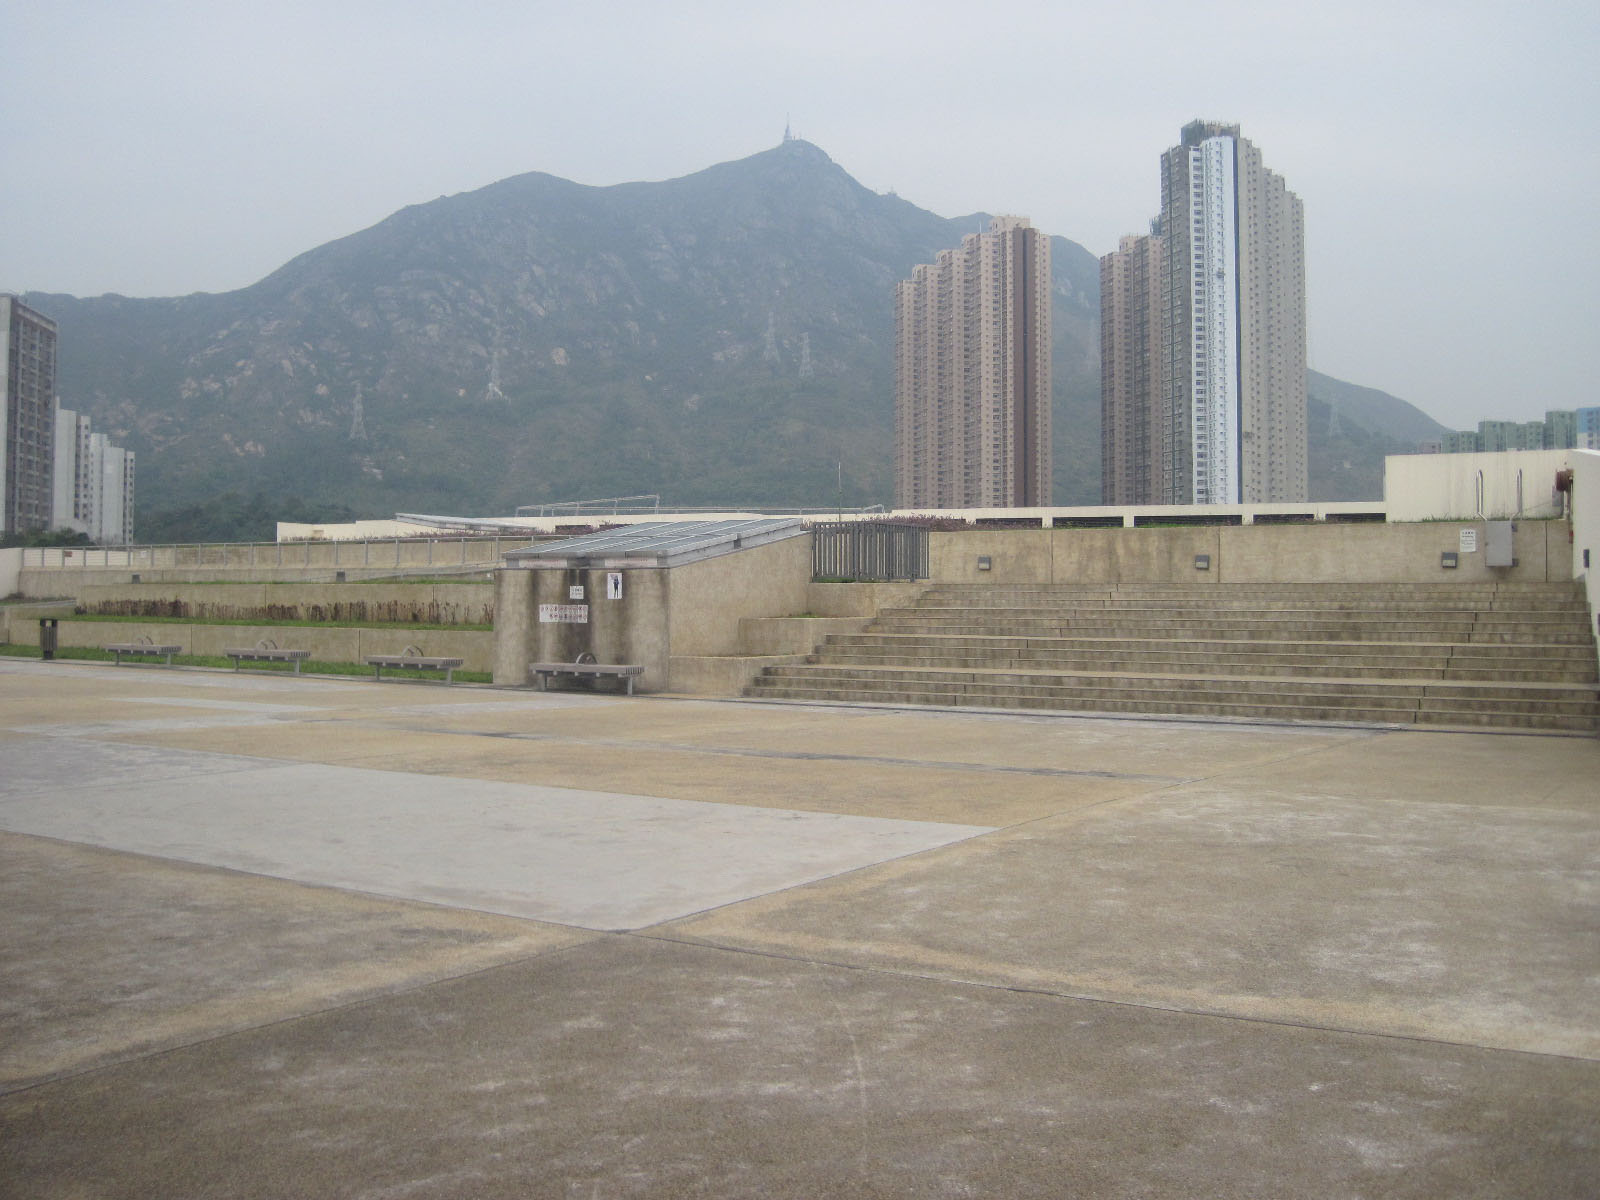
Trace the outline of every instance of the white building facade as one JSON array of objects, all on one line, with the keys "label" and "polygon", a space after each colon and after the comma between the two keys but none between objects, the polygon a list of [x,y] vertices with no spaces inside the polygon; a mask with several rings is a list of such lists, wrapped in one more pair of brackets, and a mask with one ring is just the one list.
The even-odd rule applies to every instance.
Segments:
[{"label": "white building facade", "polygon": [[1305,288],[1303,207],[1281,178],[1263,166],[1260,151],[1233,126],[1197,121],[1183,128],[1180,144],[1162,155],[1162,206],[1157,227],[1164,244],[1161,287],[1163,317],[1160,345],[1161,426],[1157,439],[1158,502],[1188,504],[1300,502],[1308,497]]},{"label": "white building facade", "polygon": [[132,541],[134,506],[134,453],[112,444],[107,435],[92,432],[89,416],[57,406],[55,422],[53,501],[54,505],[52,527],[68,529],[88,535],[98,545],[126,545]]}]

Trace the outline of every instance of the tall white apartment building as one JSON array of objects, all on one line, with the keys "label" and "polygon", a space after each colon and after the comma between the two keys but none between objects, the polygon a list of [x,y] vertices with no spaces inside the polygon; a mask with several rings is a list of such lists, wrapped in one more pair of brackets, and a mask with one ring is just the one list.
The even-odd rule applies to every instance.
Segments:
[{"label": "tall white apartment building", "polygon": [[4,386],[4,410],[0,425],[0,533],[22,533],[48,528],[52,513],[53,489],[52,479],[56,372],[56,324],[25,305],[14,295],[0,295],[0,377]]},{"label": "tall white apartment building", "polygon": [[1161,452],[1164,458],[1162,503],[1298,502],[1308,498],[1304,229],[1302,204],[1278,175],[1264,167],[1260,151],[1233,126],[1196,120],[1183,128],[1179,145],[1163,153],[1160,229],[1165,244],[1162,271],[1163,339]]},{"label": "tall white apartment building", "polygon": [[87,463],[90,457],[91,422],[89,416],[56,406],[53,475],[53,505],[52,528],[88,533],[93,506],[93,488],[87,475],[79,470],[79,463]]},{"label": "tall white apartment building", "polygon": [[1021,216],[994,217],[988,232],[966,235],[960,248],[940,252],[933,264],[920,265],[896,288],[896,506],[904,508],[1015,507],[1049,504],[1051,493],[1051,265],[1049,240]]},{"label": "tall white apartment building", "polygon": [[1600,451],[1600,406],[1579,407],[1575,410],[1574,431],[1574,443],[1576,447]]},{"label": "tall white apartment building", "polygon": [[[1264,164],[1259,150],[1232,126],[1196,120],[1183,128],[1180,143],[1161,155],[1161,212],[1148,238],[1129,239],[1102,260],[1102,459],[1111,466],[1102,481],[1105,502],[1193,504],[1304,501],[1308,496],[1304,235],[1302,203]],[[1148,309],[1156,313],[1153,321],[1136,320]],[[1149,436],[1130,440],[1147,422]],[[1148,469],[1133,460],[1148,453]],[[1103,319],[1108,302],[1114,319]]]},{"label": "tall white apartment building", "polygon": [[92,432],[90,417],[58,406],[55,419],[53,528],[64,528],[84,533],[99,545],[124,545],[132,541],[134,504],[134,453],[112,444],[107,435]]}]

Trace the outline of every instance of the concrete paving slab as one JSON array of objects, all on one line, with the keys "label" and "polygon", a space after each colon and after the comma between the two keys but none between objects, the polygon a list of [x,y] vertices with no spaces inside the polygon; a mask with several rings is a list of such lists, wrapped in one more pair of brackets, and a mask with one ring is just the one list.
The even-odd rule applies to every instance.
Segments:
[{"label": "concrete paving slab", "polygon": [[1591,811],[1325,799],[1310,806],[1235,784],[1200,784],[1035,823],[943,852],[670,924],[664,931],[712,944],[1183,1010],[1600,1058],[1600,1024],[1590,983],[1595,967],[1595,897],[1600,886],[1600,827]]},{"label": "concrete paving slab", "polygon": [[1017,1197],[1539,1197],[1550,1200],[1593,1196],[1598,1079],[1592,1063],[1168,1013],[609,936],[552,956],[200,1044],[0,1098],[0,1171],[38,1196],[331,1197]]},{"label": "concrete paving slab", "polygon": [[1428,802],[1572,808],[1593,813],[1600,794],[1600,739],[1430,732],[1394,732],[1370,740],[1356,756],[1331,747],[1263,766],[1251,776],[1256,783],[1312,801],[1321,796],[1402,800],[1407,803]]},{"label": "concrete paving slab", "polygon": [[835,706],[765,705],[703,700],[662,701],[645,698],[608,708],[570,713],[527,712],[525,722],[483,722],[467,709],[450,727],[557,735],[576,739],[620,737],[639,742],[757,749],[775,746],[869,759],[894,746],[898,758],[926,763],[952,760],[972,764],[1106,772],[1162,778],[1184,778],[1275,759],[1302,749],[1320,748],[1377,735],[1375,731],[1340,728],[1163,723],[1109,719]]},{"label": "concrete paving slab", "polygon": [[590,935],[571,929],[464,910],[396,901],[18,835],[0,834],[0,1040],[0,1090],[11,1090],[46,1079],[460,975],[578,943]]},{"label": "concrete paving slab", "polygon": [[175,750],[149,751],[165,778],[147,782],[126,772],[107,773],[95,743],[48,737],[12,748],[17,774],[0,781],[0,829],[249,871],[283,878],[605,930],[646,925],[987,832],[980,827],[780,811],[660,798],[461,779],[444,780],[391,771],[244,760],[218,785],[216,756]]},{"label": "concrete paving slab", "polygon": [[[1153,784],[1176,781],[1139,775],[1124,778],[1107,771],[992,767],[958,762],[925,766],[899,757],[854,758],[836,753],[820,759],[805,751],[669,747],[647,741],[562,735],[442,732],[331,720],[319,725],[259,723],[230,730],[229,744],[238,752],[264,758],[383,768],[447,777],[520,782],[808,812],[993,826],[1015,823],[1146,790]],[[185,727],[123,731],[126,737],[165,747],[214,746],[217,737],[202,722]],[[782,729],[773,729],[774,742],[783,743]]]},{"label": "concrete paving slab", "polygon": [[[175,854],[193,848],[279,876],[313,865],[360,893],[25,836],[0,837],[0,954],[0,1019],[15,1090],[0,1099],[0,1195],[321,1196],[1589,1196],[1600,1173],[1595,1005],[1596,742],[873,710],[621,698],[0,662],[0,786],[25,813],[91,843],[133,831]],[[657,884],[691,904],[742,878],[726,907],[621,936],[370,895],[374,882],[459,886],[458,906],[524,889],[578,912],[592,899],[674,913]],[[818,802],[926,819],[1010,813],[1008,829],[863,864],[797,887],[799,861],[897,823],[818,825]],[[625,786],[545,787],[599,754]],[[106,723],[153,718],[182,727],[131,732]]]}]

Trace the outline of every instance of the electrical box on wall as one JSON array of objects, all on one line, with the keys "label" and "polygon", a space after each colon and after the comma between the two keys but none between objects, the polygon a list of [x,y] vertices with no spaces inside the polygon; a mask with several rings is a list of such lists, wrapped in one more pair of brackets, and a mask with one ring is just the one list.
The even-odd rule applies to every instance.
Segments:
[{"label": "electrical box on wall", "polygon": [[1509,568],[1516,565],[1514,554],[1514,540],[1515,522],[1507,521],[1489,521],[1485,527],[1485,565],[1489,567]]}]

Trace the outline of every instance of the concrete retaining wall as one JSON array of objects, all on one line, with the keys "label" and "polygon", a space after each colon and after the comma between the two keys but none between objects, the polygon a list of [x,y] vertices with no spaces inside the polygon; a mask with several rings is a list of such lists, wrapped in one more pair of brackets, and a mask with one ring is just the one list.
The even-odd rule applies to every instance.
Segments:
[{"label": "concrete retaining wall", "polygon": [[1571,496],[1572,532],[1570,554],[1574,576],[1585,580],[1592,629],[1600,636],[1600,452],[1584,450],[1570,451],[1574,478]]},{"label": "concrete retaining wall", "polygon": [[808,534],[672,569],[669,633],[672,655],[725,655],[745,653],[740,641],[740,619],[749,616],[791,616],[805,611],[811,570],[811,538]]},{"label": "concrete retaining wall", "polygon": [[927,589],[927,583],[811,583],[806,590],[806,611],[821,617],[838,618],[850,617],[871,618],[884,608],[909,606]]},{"label": "concrete retaining wall", "polygon": [[[180,645],[183,655],[221,656],[227,647],[252,647],[265,638],[280,648],[309,649],[314,660],[361,663],[367,655],[400,655],[411,645],[432,656],[457,656],[464,659],[463,670],[491,671],[494,633],[487,631],[455,631],[342,627],[211,625],[164,622],[94,622],[62,619],[58,628],[59,647],[96,648],[115,642],[131,642],[147,636],[154,643]],[[38,646],[37,620],[14,619],[8,640],[20,645]]]},{"label": "concrete retaining wall", "polygon": [[76,594],[78,604],[87,612],[100,615],[155,616],[226,620],[251,619],[443,624],[493,624],[494,614],[494,586],[489,580],[466,582],[403,584],[327,584],[221,583],[217,584],[123,583],[82,586]]},{"label": "concrete retaining wall", "polygon": [[20,575],[23,553],[20,547],[0,549],[0,598],[11,596],[20,592]]},{"label": "concrete retaining wall", "polygon": [[[1485,522],[1431,522],[1411,524],[1321,524],[935,532],[930,535],[930,582],[1095,584],[1146,583],[1209,585],[1228,583],[1297,582],[1395,582],[1558,581],[1572,578],[1567,521],[1518,521],[1514,540],[1515,568],[1489,568],[1484,564]],[[1459,565],[1452,570],[1441,566],[1441,554],[1456,551]],[[1477,551],[1463,552],[1462,530],[1471,530]]]}]

